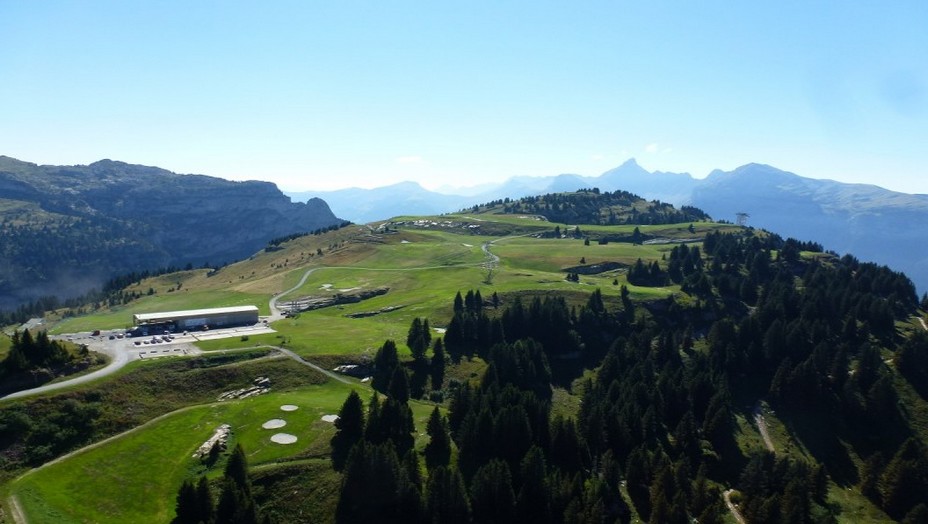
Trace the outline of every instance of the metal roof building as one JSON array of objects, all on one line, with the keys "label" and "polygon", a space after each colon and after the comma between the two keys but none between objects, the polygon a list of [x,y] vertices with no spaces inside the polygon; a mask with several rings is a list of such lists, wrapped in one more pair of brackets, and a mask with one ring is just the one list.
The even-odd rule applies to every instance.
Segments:
[{"label": "metal roof building", "polygon": [[177,329],[194,329],[207,325],[211,327],[222,327],[254,324],[258,322],[258,307],[253,306],[240,306],[167,312],[133,314],[133,323],[138,326],[153,324],[166,324],[173,323]]}]

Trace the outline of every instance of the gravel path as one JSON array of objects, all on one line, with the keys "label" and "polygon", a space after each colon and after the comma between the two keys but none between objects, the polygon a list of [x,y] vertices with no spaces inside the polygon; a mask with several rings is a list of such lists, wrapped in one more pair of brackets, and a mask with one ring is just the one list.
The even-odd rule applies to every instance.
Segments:
[{"label": "gravel path", "polygon": [[762,412],[762,406],[759,401],[755,406],[753,414],[755,423],[757,426],[767,449],[772,452],[775,452],[775,448],[772,440],[769,434],[767,425]]},{"label": "gravel path", "polygon": [[740,524],[748,524],[744,518],[740,513],[738,509],[731,500],[730,497],[731,493],[735,490],[730,489],[723,492],[723,497],[727,507],[733,516],[738,522]]}]

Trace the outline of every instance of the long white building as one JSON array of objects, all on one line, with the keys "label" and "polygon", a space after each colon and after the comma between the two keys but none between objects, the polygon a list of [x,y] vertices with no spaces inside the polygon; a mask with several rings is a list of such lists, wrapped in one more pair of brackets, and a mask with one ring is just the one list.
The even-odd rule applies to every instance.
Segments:
[{"label": "long white building", "polygon": [[184,330],[197,329],[207,326],[213,328],[257,324],[259,309],[255,306],[241,306],[203,309],[152,313],[141,313],[133,315],[133,323],[137,326],[173,324],[175,330]]}]

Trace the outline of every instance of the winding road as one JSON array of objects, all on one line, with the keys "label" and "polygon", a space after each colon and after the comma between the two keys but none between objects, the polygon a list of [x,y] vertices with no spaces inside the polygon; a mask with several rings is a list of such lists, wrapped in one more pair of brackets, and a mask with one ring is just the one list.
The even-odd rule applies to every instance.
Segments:
[{"label": "winding road", "polygon": [[34,388],[15,392],[0,397],[0,401],[26,397],[90,382],[112,374],[119,370],[129,362],[129,354],[125,351],[120,351],[108,345],[104,345],[101,352],[105,354],[111,358],[111,362],[102,368],[90,373],[59,382],[48,384]]}]

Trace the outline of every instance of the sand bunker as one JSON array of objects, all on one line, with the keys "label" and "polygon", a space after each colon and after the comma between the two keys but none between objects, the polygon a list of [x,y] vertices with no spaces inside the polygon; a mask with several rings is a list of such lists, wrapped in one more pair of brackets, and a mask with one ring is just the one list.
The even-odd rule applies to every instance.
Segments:
[{"label": "sand bunker", "polygon": [[299,407],[295,405],[291,405],[287,404],[289,405],[283,405],[279,408],[283,411],[288,412],[296,411]]},{"label": "sand bunker", "polygon": [[280,444],[291,444],[297,442],[297,437],[293,435],[285,433],[277,433],[270,438],[271,441]]},{"label": "sand bunker", "polygon": [[286,426],[286,421],[279,419],[273,419],[264,423],[262,426],[265,429],[275,429],[280,428]]},{"label": "sand bunker", "polygon": [[339,416],[338,415],[330,414],[331,415],[326,415],[322,416],[322,420],[326,422],[333,423],[337,420],[338,420]]}]

